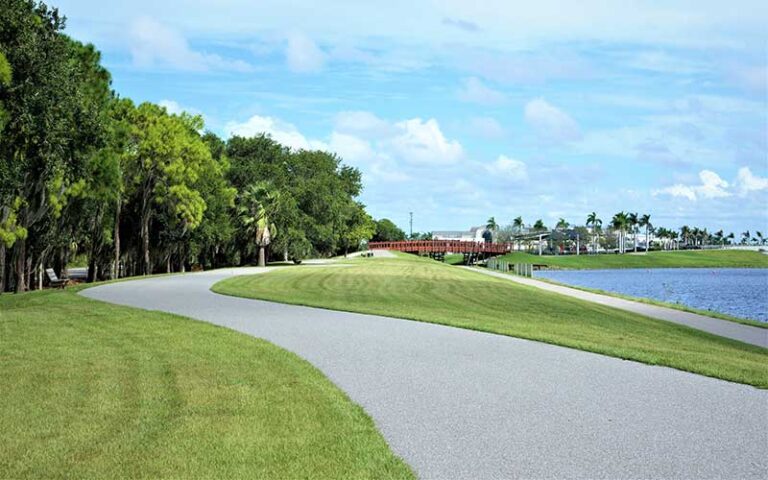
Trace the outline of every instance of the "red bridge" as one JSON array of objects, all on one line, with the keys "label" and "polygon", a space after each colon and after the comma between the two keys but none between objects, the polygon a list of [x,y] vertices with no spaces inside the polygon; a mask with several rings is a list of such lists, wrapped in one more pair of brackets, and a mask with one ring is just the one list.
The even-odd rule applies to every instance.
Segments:
[{"label": "red bridge", "polygon": [[420,241],[373,242],[368,243],[368,249],[394,250],[411,253],[443,254],[448,253],[460,253],[472,255],[483,254],[504,254],[512,251],[512,245],[504,243],[494,243],[465,241],[443,240],[424,240]]}]

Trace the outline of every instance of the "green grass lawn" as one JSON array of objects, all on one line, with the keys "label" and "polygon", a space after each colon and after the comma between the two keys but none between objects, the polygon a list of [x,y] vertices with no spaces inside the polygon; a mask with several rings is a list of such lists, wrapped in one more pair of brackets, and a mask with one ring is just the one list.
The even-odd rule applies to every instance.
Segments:
[{"label": "green grass lawn", "polygon": [[723,250],[692,250],[688,251],[662,251],[645,253],[617,255],[618,254],[541,256],[524,253],[513,253],[505,255],[500,258],[513,263],[529,263],[546,265],[551,268],[572,269],[604,269],[627,268],[696,268],[700,267],[719,268],[768,268],[768,255],[751,251]]},{"label": "green grass lawn", "polygon": [[308,362],[269,343],[233,331],[178,316],[106,304],[83,298],[70,289],[0,297],[0,478],[414,478],[408,466],[392,453],[370,418]]},{"label": "green grass lawn", "polygon": [[260,275],[235,277],[216,284],[212,289],[219,293],[281,302],[418,320],[530,339],[658,365],[663,365],[718,378],[768,388],[768,350],[734,341],[682,326],[578,300],[420,258],[400,256],[394,259],[372,259],[346,262],[353,266],[345,268],[291,268]]}]

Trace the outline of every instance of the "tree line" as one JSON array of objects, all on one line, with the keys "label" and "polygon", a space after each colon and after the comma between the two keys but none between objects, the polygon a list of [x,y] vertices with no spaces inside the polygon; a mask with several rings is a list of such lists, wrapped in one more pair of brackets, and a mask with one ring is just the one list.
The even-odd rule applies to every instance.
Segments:
[{"label": "tree line", "polygon": [[88,281],[124,276],[257,263],[262,266],[270,258],[299,261],[310,255],[328,256],[353,250],[375,233],[376,224],[357,199],[363,187],[359,170],[345,165],[335,153],[290,149],[266,136],[222,138],[204,130],[202,117],[184,113],[176,115],[153,103],[137,104],[111,90],[111,75],[101,64],[100,54],[93,46],[80,43],[64,34],[66,20],[57,9],[32,0],[0,0],[0,259],[0,291],[24,291],[42,282],[42,270],[50,266],[60,275],[76,255],[87,258]]},{"label": "tree line", "polygon": [[726,233],[721,229],[715,232],[709,232],[706,228],[684,225],[677,229],[662,227],[655,227],[652,223],[650,214],[629,213],[622,211],[613,215],[610,221],[605,226],[602,220],[595,211],[587,215],[583,226],[571,225],[565,218],[560,218],[552,229],[548,228],[542,219],[537,220],[530,226],[525,225],[523,219],[519,216],[506,226],[499,226],[494,217],[490,217],[486,223],[486,228],[493,232],[494,240],[502,242],[519,242],[521,236],[540,233],[547,233],[551,242],[558,243],[563,247],[567,245],[572,246],[575,235],[582,240],[581,246],[591,245],[593,252],[600,248],[613,249],[620,253],[625,253],[630,250],[637,253],[639,244],[637,235],[644,233],[645,242],[643,246],[645,252],[653,248],[667,250],[685,248],[700,248],[706,245],[722,246],[729,245],[758,246],[768,244],[768,239],[759,231],[752,234],[748,231],[742,232],[739,237],[734,232]]}]

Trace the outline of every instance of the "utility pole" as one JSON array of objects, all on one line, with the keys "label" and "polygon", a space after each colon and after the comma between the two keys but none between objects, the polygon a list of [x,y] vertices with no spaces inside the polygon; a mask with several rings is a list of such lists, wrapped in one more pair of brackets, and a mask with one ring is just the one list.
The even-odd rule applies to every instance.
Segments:
[{"label": "utility pole", "polygon": [[413,211],[409,212],[410,219],[409,223],[410,227],[409,231],[410,231],[409,239],[413,240]]}]

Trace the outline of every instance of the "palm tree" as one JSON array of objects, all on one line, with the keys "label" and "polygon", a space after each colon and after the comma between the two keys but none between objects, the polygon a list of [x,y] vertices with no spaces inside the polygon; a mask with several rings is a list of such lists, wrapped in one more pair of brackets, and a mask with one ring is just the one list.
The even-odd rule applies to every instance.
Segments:
[{"label": "palm tree", "polygon": [[247,186],[240,196],[238,213],[248,235],[258,247],[258,266],[262,267],[266,266],[266,249],[271,242],[272,236],[276,234],[276,229],[271,220],[278,209],[280,194],[269,182],[259,182]]},{"label": "palm tree", "polygon": [[599,236],[599,232],[602,225],[602,219],[598,218],[596,212],[593,212],[588,215],[586,223],[587,226],[592,228],[593,236],[593,252],[597,253],[597,243]]},{"label": "palm tree", "polygon": [[[540,233],[546,231],[546,227],[542,219],[537,219],[533,226],[534,231]],[[543,254],[542,253],[542,244],[541,246],[543,235],[540,235],[539,238],[538,243],[539,255]]]},{"label": "palm tree", "polygon": [[694,242],[694,246],[698,246],[700,244],[700,240],[702,236],[702,232],[698,227],[694,227],[691,231],[691,237],[693,238]]},{"label": "palm tree", "polygon": [[[519,216],[514,219],[512,225],[513,225],[513,229],[519,236],[522,232],[523,226],[524,225],[523,220],[521,216]],[[520,240],[518,237],[517,242],[517,249],[520,250]]]},{"label": "palm tree", "polygon": [[671,244],[673,236],[673,232],[666,228],[662,227],[658,229],[657,236],[663,240],[663,249],[668,251],[671,247]]},{"label": "palm tree", "polygon": [[522,231],[523,225],[523,220],[521,216],[517,216],[513,221],[513,227],[519,235]]},{"label": "palm tree", "polygon": [[559,218],[555,228],[558,230],[564,230],[568,228],[570,224],[563,218]]},{"label": "palm tree", "polygon": [[486,229],[491,232],[491,241],[493,241],[495,236],[495,233],[498,228],[498,225],[495,219],[495,217],[491,216],[487,221],[486,225]]},{"label": "palm tree", "polygon": [[625,236],[625,232],[629,223],[628,215],[623,211],[614,215],[611,221],[611,226],[617,233],[618,247],[619,253],[625,253],[625,246],[624,242]]},{"label": "palm tree", "polygon": [[645,227],[646,234],[645,239],[646,237],[646,254],[649,250],[650,240],[650,233],[653,227],[650,221],[650,214],[645,214],[640,217],[638,221],[639,225]]},{"label": "palm tree", "polygon": [[633,245],[634,252],[637,252],[637,227],[639,223],[638,213],[631,213],[627,215],[628,226],[633,235]]},{"label": "palm tree", "polygon": [[758,240],[759,245],[763,245],[765,242],[765,238],[764,240],[763,235],[760,231],[756,231],[756,235]]},{"label": "palm tree", "polygon": [[746,245],[748,242],[751,236],[749,231],[748,230],[744,232],[742,232],[742,238],[741,243],[742,245]]},{"label": "palm tree", "polygon": [[714,237],[720,244],[721,248],[723,247],[724,241],[724,233],[722,229],[715,232]]},{"label": "palm tree", "polygon": [[730,232],[727,236],[726,238],[729,240],[729,244],[733,244],[732,243],[735,238],[735,236],[734,232]]},{"label": "palm tree", "polygon": [[686,246],[688,245],[691,234],[691,228],[686,225],[685,225],[680,228],[680,236]]}]

